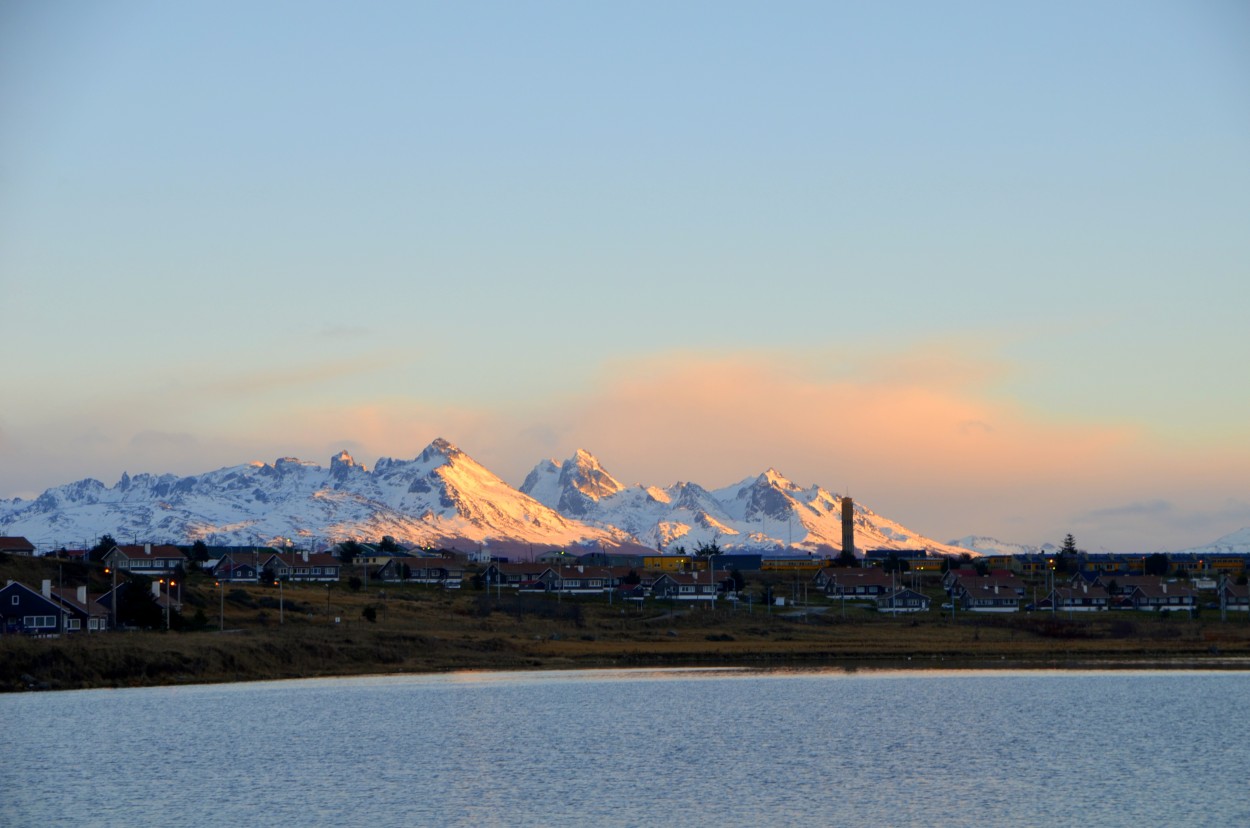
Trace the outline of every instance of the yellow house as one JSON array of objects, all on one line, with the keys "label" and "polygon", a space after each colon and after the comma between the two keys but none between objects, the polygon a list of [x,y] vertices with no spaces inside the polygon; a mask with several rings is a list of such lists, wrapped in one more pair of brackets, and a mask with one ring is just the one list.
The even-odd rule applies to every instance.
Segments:
[{"label": "yellow house", "polygon": [[686,555],[656,555],[643,557],[643,569],[666,572],[677,572],[688,571],[694,568],[694,556]]}]

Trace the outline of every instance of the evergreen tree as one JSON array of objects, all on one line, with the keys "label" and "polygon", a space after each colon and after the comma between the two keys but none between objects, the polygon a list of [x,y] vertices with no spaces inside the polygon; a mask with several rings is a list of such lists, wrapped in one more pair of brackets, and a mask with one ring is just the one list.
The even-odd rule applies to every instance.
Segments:
[{"label": "evergreen tree", "polygon": [[354,540],[348,540],[338,544],[338,556],[342,564],[346,566],[352,563],[358,555],[360,555],[363,549],[360,543]]},{"label": "evergreen tree", "polygon": [[143,629],[157,629],[165,627],[165,612],[158,603],[151,590],[151,580],[135,578],[119,586],[116,597],[118,622],[122,625],[137,627]]},{"label": "evergreen tree", "polygon": [[115,547],[119,545],[115,539],[109,534],[105,534],[99,540],[99,542],[92,547],[88,554],[89,560],[93,562],[99,562]]},{"label": "evergreen tree", "polygon": [[722,554],[722,551],[716,539],[714,539],[708,543],[697,543],[695,549],[696,556],[701,557],[709,557]]}]

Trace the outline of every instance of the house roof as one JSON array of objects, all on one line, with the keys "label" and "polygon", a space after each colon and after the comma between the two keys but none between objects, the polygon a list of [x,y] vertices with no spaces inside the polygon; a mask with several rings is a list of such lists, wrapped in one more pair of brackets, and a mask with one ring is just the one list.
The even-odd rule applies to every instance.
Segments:
[{"label": "house roof", "polygon": [[0,552],[9,553],[33,553],[35,550],[35,546],[23,536],[0,536]]},{"label": "house roof", "polygon": [[694,585],[701,584],[706,586],[715,583],[709,581],[708,577],[702,577],[701,573],[697,574],[693,573],[664,573],[656,578],[655,583],[665,579],[669,579],[680,585]]},{"label": "house roof", "polygon": [[1132,591],[1134,595],[1138,593],[1148,598],[1174,597],[1178,596],[1185,597],[1194,597],[1197,593],[1190,585],[1178,582],[1160,582],[1154,578],[1152,583],[1144,583],[1135,585]]},{"label": "house roof", "polygon": [[278,558],[281,563],[288,567],[315,566],[325,567],[330,566],[341,566],[341,561],[332,555],[325,553],[313,553],[308,555],[307,560],[304,559],[303,553],[274,553],[262,559],[262,569],[272,558]]},{"label": "house roof", "polygon": [[107,615],[106,611],[99,606],[94,599],[100,597],[88,594],[86,605],[77,600],[77,588],[68,587],[66,588],[52,588],[52,595],[53,599],[75,610],[87,615]]},{"label": "house roof", "polygon": [[111,550],[109,555],[116,551],[130,560],[141,559],[169,559],[186,560],[186,555],[175,546],[167,544],[155,545],[120,545]]},{"label": "house roof", "polygon": [[899,576],[880,569],[871,568],[869,569],[852,569],[834,570],[834,581],[839,587],[871,586],[890,587],[897,584],[901,580]]},{"label": "house roof", "polygon": [[4,586],[0,588],[0,594],[24,591],[28,593],[33,597],[53,607],[58,607],[56,602],[44,596],[40,590],[31,587],[19,581],[10,581]]},{"label": "house roof", "polygon": [[884,594],[878,598],[878,602],[885,601],[903,599],[917,598],[922,599],[927,602],[931,600],[928,596],[909,588],[903,588],[891,593]]}]

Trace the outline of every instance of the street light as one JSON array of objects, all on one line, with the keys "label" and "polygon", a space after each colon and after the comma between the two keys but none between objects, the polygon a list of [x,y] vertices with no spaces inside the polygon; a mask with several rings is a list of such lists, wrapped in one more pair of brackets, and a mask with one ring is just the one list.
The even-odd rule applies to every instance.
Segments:
[{"label": "street light", "polygon": [[166,605],[165,609],[166,621],[166,626],[167,632],[170,628],[170,606],[172,602],[172,597],[171,590],[174,584],[172,578],[168,583],[163,579],[159,579],[157,584],[166,586]]},{"label": "street light", "polygon": [[110,607],[112,618],[112,629],[116,630],[117,626],[117,602],[116,567],[105,567],[105,574],[112,574],[112,590],[110,594]]},{"label": "street light", "polygon": [[274,583],[279,586],[280,598],[280,615],[279,624],[283,623],[284,610],[283,593],[283,581],[279,577]]}]

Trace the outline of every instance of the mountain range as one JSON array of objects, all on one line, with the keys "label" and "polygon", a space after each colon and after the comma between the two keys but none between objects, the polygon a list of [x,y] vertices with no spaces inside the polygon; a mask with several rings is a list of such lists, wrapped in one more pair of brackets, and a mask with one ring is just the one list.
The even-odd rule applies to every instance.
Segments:
[{"label": "mountain range", "polygon": [[[328,467],[291,458],[233,466],[194,476],[126,474],[111,488],[92,478],[53,488],[33,500],[0,500],[0,533],[26,536],[43,549],[90,545],[107,532],[120,540],[237,545],[290,541],[320,549],[344,539],[376,540],[388,535],[399,541],[429,546],[488,545],[492,550],[520,544],[533,548],[593,547],[675,551],[715,543],[724,549],[776,555],[794,553],[836,554],[841,548],[842,498],[818,486],[802,487],[772,469],[716,490],[685,481],[665,487],[621,484],[591,453],[580,450],[561,464],[549,459],[536,464],[518,490],[446,440],[436,439],[413,460],[380,459],[371,471],[344,451],[331,459]],[[919,549],[956,554],[963,550],[922,535],[855,503],[856,548]]]},{"label": "mountain range", "polygon": [[[328,467],[291,458],[233,466],[194,476],[126,474],[111,488],[92,478],[49,489],[34,500],[0,500],[0,534],[26,536],[42,550],[93,545],[104,533],[128,541],[241,545],[291,542],[318,550],[345,539],[376,541],[385,536],[421,546],[460,548],[484,546],[499,554],[522,555],[528,550],[572,547],[674,552],[716,542],[724,550],[765,554],[837,554],[842,544],[842,497],[818,486],[801,487],[773,468],[716,490],[685,481],[666,486],[625,485],[612,476],[592,454],[579,450],[563,463],[543,459],[516,489],[444,439],[436,439],[413,460],[380,459],[371,471],[344,451],[330,459]],[[941,554],[1017,554],[1053,551],[1051,544],[1033,548],[973,534],[944,544],[853,503],[857,549],[924,549]],[[1182,552],[1250,552],[1250,529],[1243,529],[1207,545]]]}]

